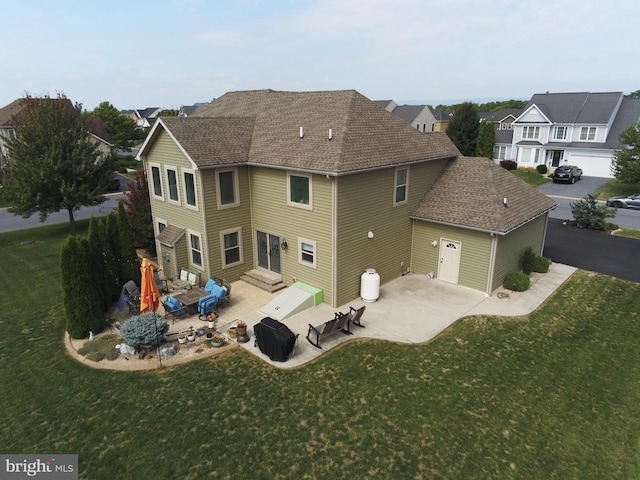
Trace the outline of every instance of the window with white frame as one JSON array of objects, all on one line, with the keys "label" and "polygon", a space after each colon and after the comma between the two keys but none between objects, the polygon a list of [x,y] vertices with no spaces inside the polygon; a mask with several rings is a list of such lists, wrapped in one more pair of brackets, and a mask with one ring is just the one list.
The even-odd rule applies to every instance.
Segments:
[{"label": "window with white frame", "polygon": [[190,242],[191,262],[195,265],[202,266],[202,253],[201,238],[199,234],[190,231],[189,238],[190,236]]},{"label": "window with white frame", "polygon": [[539,163],[540,155],[540,149],[533,149],[534,163]]},{"label": "window with white frame", "polygon": [[156,219],[157,233],[160,234],[166,228],[167,224],[168,223],[164,220],[157,218]]},{"label": "window with white frame", "polygon": [[287,180],[288,193],[288,204],[290,205],[312,210],[312,179],[310,175],[295,173],[287,173],[288,181]]},{"label": "window with white frame", "polygon": [[585,141],[591,141],[595,140],[597,127],[581,127],[580,136],[580,140]]},{"label": "window with white frame", "polygon": [[166,167],[167,180],[168,186],[169,200],[173,202],[179,203],[179,192],[177,172],[175,168]]},{"label": "window with white frame", "polygon": [[186,205],[197,208],[197,204],[195,184],[195,176],[193,171],[185,170],[183,174],[185,193],[185,201]]},{"label": "window with white frame", "polygon": [[216,173],[216,185],[218,208],[227,208],[239,205],[238,182],[238,173],[236,168],[218,170]]},{"label": "window with white frame", "polygon": [[299,263],[315,268],[317,267],[317,246],[315,241],[310,240],[302,238],[298,238],[298,259]]},{"label": "window with white frame", "polygon": [[522,138],[525,139],[538,139],[539,137],[540,127],[538,126],[524,126],[523,129]]},{"label": "window with white frame", "polygon": [[241,228],[236,228],[223,231],[220,232],[220,238],[222,249],[222,261],[223,269],[243,262],[242,245],[242,232]]},{"label": "window with white frame", "polygon": [[554,127],[553,138],[555,140],[565,140],[567,139],[568,127],[566,126],[556,126]]},{"label": "window with white frame", "polygon": [[531,160],[532,149],[530,148],[522,148],[521,158],[520,159],[522,163],[529,163]]},{"label": "window with white frame", "polygon": [[161,178],[161,173],[160,166],[156,164],[150,164],[151,171],[151,175],[153,191],[153,196],[162,199],[163,197]]},{"label": "window with white frame", "polygon": [[394,196],[394,205],[398,205],[405,204],[408,198],[408,181],[409,167],[404,167],[402,168],[396,168],[395,173]]},{"label": "window with white frame", "polygon": [[493,159],[496,160],[505,160],[506,158],[506,148],[508,147],[504,146],[494,145],[493,154]]}]

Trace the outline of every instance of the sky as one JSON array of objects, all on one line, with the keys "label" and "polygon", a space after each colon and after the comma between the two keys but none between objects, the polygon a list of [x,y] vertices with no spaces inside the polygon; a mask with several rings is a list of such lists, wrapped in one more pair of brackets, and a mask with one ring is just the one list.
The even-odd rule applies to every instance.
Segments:
[{"label": "sky", "polygon": [[393,100],[399,104],[447,104],[512,99],[528,99],[536,92],[620,91],[627,93],[640,89],[640,18],[637,0],[541,0],[525,2],[521,0],[177,0],[0,0],[2,23],[0,30],[0,108],[28,93],[35,96],[64,94],[90,111],[106,100],[118,109],[171,108],[211,101],[229,91],[264,89],[303,91],[354,89],[372,100]]}]

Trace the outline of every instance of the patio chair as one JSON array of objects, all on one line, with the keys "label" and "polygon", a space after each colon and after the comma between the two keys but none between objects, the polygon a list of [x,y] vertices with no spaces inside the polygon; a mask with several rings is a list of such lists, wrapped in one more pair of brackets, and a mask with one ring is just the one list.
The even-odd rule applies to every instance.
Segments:
[{"label": "patio chair", "polygon": [[155,270],[154,273],[154,280],[158,289],[158,290],[161,294],[165,294],[169,292],[168,284],[167,279],[161,279],[159,271]]},{"label": "patio chair", "polygon": [[176,299],[169,295],[161,302],[165,311],[165,320],[172,316],[172,323],[175,323],[176,318],[179,318],[184,316],[188,316],[187,309]]},{"label": "patio chair", "polygon": [[[309,323],[309,329],[306,337],[309,342],[316,347],[322,349],[320,345],[320,340],[338,331],[348,335],[353,334],[349,330],[349,323],[348,319],[349,315],[338,312],[334,316],[334,318],[322,324],[314,327]],[[315,340],[314,342],[313,335],[315,335]]]},{"label": "patio chair", "polygon": [[221,298],[214,294],[212,294],[202,297],[198,301],[198,307],[199,319],[203,320],[210,314],[217,311]]},{"label": "patio chair", "polygon": [[118,307],[121,312],[125,308],[123,307],[127,305],[129,314],[136,315],[140,313],[140,291],[139,289],[133,280],[129,280],[122,288],[120,297],[118,303]]},{"label": "patio chair", "polygon": [[226,303],[229,299],[231,288],[230,284],[223,280],[215,277],[213,279],[209,278],[204,286],[204,290],[210,294],[215,295],[219,298],[219,304]]},{"label": "patio chair", "polygon": [[366,306],[363,306],[358,309],[350,306],[350,310],[348,314],[347,313],[349,323],[365,329],[365,326],[361,324],[361,318],[365,310]]}]

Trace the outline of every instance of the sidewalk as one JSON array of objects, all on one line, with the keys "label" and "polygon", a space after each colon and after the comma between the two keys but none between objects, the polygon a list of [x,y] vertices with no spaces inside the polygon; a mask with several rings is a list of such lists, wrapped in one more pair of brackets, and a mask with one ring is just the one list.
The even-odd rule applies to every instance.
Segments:
[{"label": "sidewalk", "polygon": [[[380,289],[380,298],[375,302],[366,303],[359,299],[336,309],[324,304],[314,307],[282,321],[299,336],[295,354],[285,362],[274,362],[261,352],[253,341],[239,345],[266,362],[283,369],[295,368],[312,361],[341,344],[353,339],[376,338],[405,343],[423,343],[433,338],[460,318],[471,315],[521,316],[529,314],[537,308],[578,269],[562,264],[552,264],[548,274],[532,274],[532,284],[526,292],[513,292],[500,289],[490,296],[478,291],[440,281],[427,279],[426,276],[410,274],[383,285]],[[241,318],[247,322],[249,335],[253,335],[253,328],[264,316],[257,310],[278,294],[268,294],[243,282],[236,282],[233,287],[234,296],[232,304],[238,304],[238,309],[234,312],[227,310],[231,305],[220,310],[221,321],[219,330],[224,331],[227,319],[234,318],[230,325]],[[317,326],[332,318],[337,311],[347,313],[350,305],[357,309],[363,305],[367,306],[361,321],[365,328],[351,327],[353,335],[345,335],[338,332],[321,342],[322,349],[316,348],[306,340],[309,324]],[[240,300],[244,303],[240,311]]]}]

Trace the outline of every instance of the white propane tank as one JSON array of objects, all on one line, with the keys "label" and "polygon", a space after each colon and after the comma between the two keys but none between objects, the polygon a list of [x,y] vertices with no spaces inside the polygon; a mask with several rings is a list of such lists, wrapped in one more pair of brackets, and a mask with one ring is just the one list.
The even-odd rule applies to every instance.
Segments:
[{"label": "white propane tank", "polygon": [[379,297],[380,276],[375,269],[371,268],[365,270],[361,277],[361,286],[360,295],[364,302],[375,302]]}]

